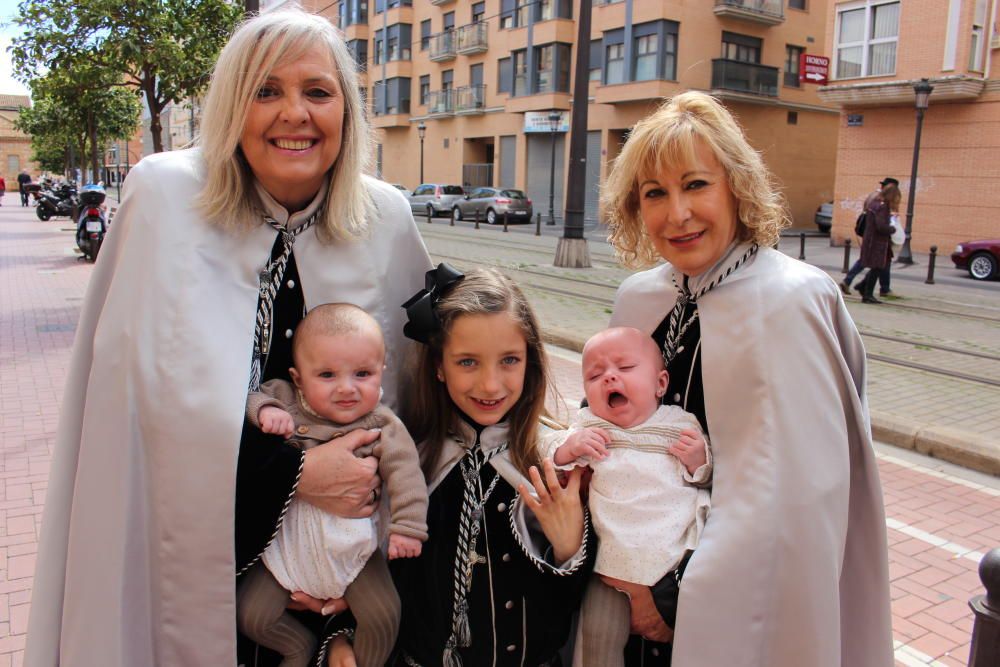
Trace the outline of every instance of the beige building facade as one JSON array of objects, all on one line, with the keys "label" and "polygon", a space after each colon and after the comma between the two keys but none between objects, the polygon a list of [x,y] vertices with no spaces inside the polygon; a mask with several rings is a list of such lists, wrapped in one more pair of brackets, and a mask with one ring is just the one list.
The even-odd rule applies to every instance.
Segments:
[{"label": "beige building facade", "polygon": [[[827,11],[826,43],[830,45],[831,83],[820,89],[820,98],[841,108],[834,204],[833,239],[836,244],[853,237],[853,225],[865,197],[885,175],[899,179],[904,196],[900,211],[904,220],[909,197],[914,196],[911,249],[924,252],[934,245],[946,255],[961,241],[1000,237],[1000,80],[991,67],[1000,51],[1000,37],[995,32],[999,0],[853,0],[831,3]],[[910,183],[916,131],[914,86],[923,77],[934,87],[923,121],[916,184]]]},{"label": "beige building facade", "polygon": [[39,174],[38,165],[32,161],[31,137],[14,128],[14,124],[22,109],[31,107],[30,98],[25,95],[0,95],[0,175],[5,179],[7,190],[17,191],[17,175],[25,168],[34,180],[38,180]]},{"label": "beige building facade", "polygon": [[[386,180],[412,189],[421,182],[518,188],[528,193],[537,212],[547,213],[549,195],[552,191],[557,220],[562,217],[576,47],[579,0],[416,0],[344,0],[302,3],[306,8],[323,14],[340,27],[363,70],[363,86],[378,142],[377,172]],[[691,89],[713,92],[737,115],[780,182],[798,226],[810,227],[818,204],[832,199],[839,115],[836,107],[820,100],[814,85],[798,82],[799,54],[826,54],[827,0],[730,0],[680,1],[620,0],[594,2],[590,40],[590,75],[585,218],[598,219],[598,190],[632,125],[655,109],[667,97]]]}]

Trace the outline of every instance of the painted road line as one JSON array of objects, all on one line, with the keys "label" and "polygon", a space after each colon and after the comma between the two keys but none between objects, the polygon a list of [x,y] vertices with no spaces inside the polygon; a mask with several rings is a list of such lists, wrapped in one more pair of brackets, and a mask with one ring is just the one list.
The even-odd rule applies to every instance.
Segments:
[{"label": "painted road line", "polygon": [[887,517],[886,522],[887,527],[954,554],[956,558],[960,557],[978,564],[985,555],[981,552],[968,548],[891,518]]},{"label": "painted road line", "polygon": [[936,661],[932,657],[927,655],[912,647],[906,646],[904,643],[894,639],[894,654],[895,660],[907,667],[946,667],[943,663]]}]

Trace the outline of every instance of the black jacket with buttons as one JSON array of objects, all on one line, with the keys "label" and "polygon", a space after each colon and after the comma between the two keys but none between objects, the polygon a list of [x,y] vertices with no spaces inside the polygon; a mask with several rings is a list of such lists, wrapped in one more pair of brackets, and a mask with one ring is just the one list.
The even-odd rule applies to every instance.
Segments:
[{"label": "black jacket with buttons", "polygon": [[[569,639],[572,616],[579,606],[586,582],[592,571],[596,542],[592,529],[586,529],[585,559],[569,572],[559,570],[528,555],[512,529],[511,515],[518,492],[501,476],[487,501],[476,546],[481,562],[473,566],[472,584],[467,596],[472,645],[458,650],[465,667],[559,665],[557,653]],[[442,666],[443,649],[452,632],[456,556],[464,483],[460,464],[453,467],[430,495],[428,518],[429,537],[419,558],[394,560],[390,566],[403,604],[397,665],[406,665],[403,653],[422,667]],[[480,470],[481,488],[486,490],[499,473],[488,463]],[[493,427],[483,431],[483,438],[489,438]]]}]

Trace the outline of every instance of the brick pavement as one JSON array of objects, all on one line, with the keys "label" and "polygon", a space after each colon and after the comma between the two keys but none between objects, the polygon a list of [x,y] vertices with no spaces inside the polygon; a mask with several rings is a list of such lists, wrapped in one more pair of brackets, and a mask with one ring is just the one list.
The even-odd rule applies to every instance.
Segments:
[{"label": "brick pavement", "polygon": [[[74,329],[91,266],[74,258],[72,233],[59,230],[68,226],[65,220],[40,223],[30,216],[30,209],[0,207],[0,667],[21,664],[39,520],[46,485],[49,457]],[[975,564],[984,552],[1000,543],[1000,494],[998,481],[893,448],[879,447],[879,464],[888,510],[894,623],[898,665],[965,665],[972,620],[966,602],[970,596],[981,592]],[[565,400],[576,405],[581,395],[578,356],[566,350],[552,355],[553,374]],[[579,309],[568,299],[546,304],[564,324]],[[607,315],[599,306],[589,316]]]}]

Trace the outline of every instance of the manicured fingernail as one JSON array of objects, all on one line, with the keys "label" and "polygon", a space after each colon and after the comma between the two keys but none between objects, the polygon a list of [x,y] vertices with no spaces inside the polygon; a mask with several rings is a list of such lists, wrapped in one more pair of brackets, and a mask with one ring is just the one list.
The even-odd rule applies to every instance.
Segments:
[{"label": "manicured fingernail", "polygon": [[325,606],[321,609],[321,614],[324,616],[328,616],[334,613],[334,604],[329,605]]},{"label": "manicured fingernail", "polygon": [[301,600],[297,593],[295,593],[290,596],[293,601],[297,602],[301,602]]}]

